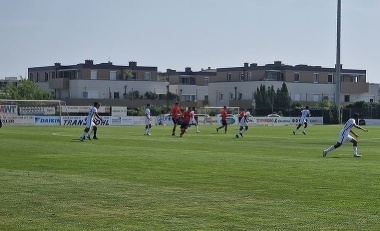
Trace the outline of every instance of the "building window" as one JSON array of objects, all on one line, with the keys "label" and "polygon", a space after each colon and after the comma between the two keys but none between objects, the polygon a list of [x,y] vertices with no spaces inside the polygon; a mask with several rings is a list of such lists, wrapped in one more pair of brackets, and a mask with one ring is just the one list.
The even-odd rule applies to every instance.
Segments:
[{"label": "building window", "polygon": [[244,94],[240,93],[238,95],[238,100],[242,100],[243,95]]},{"label": "building window", "polygon": [[195,101],[195,95],[182,95],[181,98],[182,101],[188,101],[186,102]]},{"label": "building window", "polygon": [[247,74],[247,81],[252,81],[252,74],[253,73],[249,72]]},{"label": "building window", "polygon": [[345,95],[344,98],[344,102],[350,102],[350,95]]},{"label": "building window", "polygon": [[118,92],[114,92],[114,99],[119,99],[120,97],[120,93]]},{"label": "building window", "polygon": [[333,83],[333,76],[335,75],[331,74],[328,74],[328,83]]},{"label": "building window", "polygon": [[313,76],[313,83],[319,83],[319,73],[314,73]]},{"label": "building window", "polygon": [[204,85],[207,86],[208,86],[209,82],[209,77],[204,77]]},{"label": "building window", "polygon": [[56,78],[55,73],[56,72],[51,72],[52,78],[53,79],[55,79]]},{"label": "building window", "polygon": [[219,98],[220,101],[223,102],[223,93],[220,93]]},{"label": "building window", "polygon": [[45,82],[48,82],[49,80],[49,73],[47,72],[45,72]]},{"label": "building window", "polygon": [[230,93],[230,100],[234,100],[234,94],[232,93]]},{"label": "building window", "polygon": [[227,73],[227,82],[231,82],[231,73]]},{"label": "building window", "polygon": [[194,77],[180,76],[181,80],[181,84],[184,85],[195,85],[195,81]]},{"label": "building window", "polygon": [[144,79],[145,80],[151,80],[151,72],[145,72]]},{"label": "building window", "polygon": [[115,71],[110,71],[110,80],[116,80],[116,76],[117,72]]},{"label": "building window", "polygon": [[137,72],[132,72],[132,78],[130,79],[135,80],[138,78]]},{"label": "building window", "polygon": [[96,80],[97,78],[97,70],[91,70],[91,80]]},{"label": "building window", "polygon": [[205,101],[208,101],[208,95],[205,95],[204,98]]},{"label": "building window", "polygon": [[294,82],[300,82],[300,74],[298,73],[294,73]]},{"label": "building window", "polygon": [[240,81],[244,81],[244,73],[242,71],[240,74]]}]

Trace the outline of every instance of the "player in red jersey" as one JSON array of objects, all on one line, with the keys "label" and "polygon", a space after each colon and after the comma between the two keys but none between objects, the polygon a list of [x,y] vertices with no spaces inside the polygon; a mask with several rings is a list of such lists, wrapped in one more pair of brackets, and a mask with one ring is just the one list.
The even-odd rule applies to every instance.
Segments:
[{"label": "player in red jersey", "polygon": [[173,123],[172,137],[173,136],[175,136],[175,133],[177,125],[180,123],[179,120],[180,115],[182,114],[181,111],[179,104],[179,102],[176,102],[175,105],[172,106],[170,115],[171,115]]},{"label": "player in red jersey", "polygon": [[221,112],[222,121],[220,122],[222,122],[222,126],[221,126],[217,128],[216,129],[217,132],[224,127],[225,128],[224,131],[225,129],[225,134],[227,134],[227,114],[228,114],[226,106],[224,106]]},{"label": "player in red jersey", "polygon": [[188,127],[190,123],[191,117],[191,107],[187,107],[189,108],[187,110],[183,112],[182,116],[181,131],[180,137],[182,137]]}]

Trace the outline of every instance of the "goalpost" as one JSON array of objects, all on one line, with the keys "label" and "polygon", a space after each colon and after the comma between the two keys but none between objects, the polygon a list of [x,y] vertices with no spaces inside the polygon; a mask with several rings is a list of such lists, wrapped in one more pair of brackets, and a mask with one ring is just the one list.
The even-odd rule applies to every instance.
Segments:
[{"label": "goalpost", "polygon": [[63,112],[62,108],[67,108],[66,102],[61,100],[20,100],[4,99],[0,99],[0,117],[5,125],[7,124],[12,125],[32,125],[36,124],[51,125],[60,125],[60,121],[63,116],[69,116],[67,112]]}]

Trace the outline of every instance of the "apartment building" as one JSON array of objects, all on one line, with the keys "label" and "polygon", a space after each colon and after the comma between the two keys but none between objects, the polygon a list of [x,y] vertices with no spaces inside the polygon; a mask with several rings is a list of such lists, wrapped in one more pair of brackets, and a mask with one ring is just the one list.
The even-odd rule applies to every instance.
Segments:
[{"label": "apartment building", "polygon": [[196,102],[196,106],[201,106],[208,105],[208,84],[211,79],[215,78],[216,74],[216,69],[212,69],[209,67],[200,71],[192,71],[191,67],[186,67],[184,71],[178,71],[170,69],[165,72],[159,74],[167,79],[169,83],[169,91],[179,96],[182,102]]},{"label": "apartment building", "polygon": [[[186,67],[184,71],[179,71],[168,69],[164,72],[158,72],[156,67],[138,66],[136,62],[129,62],[129,65],[115,65],[111,62],[96,64],[91,60],[85,60],[85,62],[74,65],[65,66],[57,63],[51,66],[28,68],[28,79],[34,81],[45,89],[49,91],[58,99],[124,99],[129,92],[138,91],[142,95],[149,91],[159,95],[164,100],[168,92],[178,95],[182,102],[192,102],[197,108],[205,105],[212,106],[241,106],[254,105],[254,93],[262,84],[268,87],[273,86],[275,90],[281,87],[285,81],[292,100],[301,102],[305,104],[312,104],[323,99],[336,100],[336,87],[335,68],[327,68],[319,66],[299,65],[286,65],[279,61],[275,61],[271,64],[260,66],[255,63],[245,63],[241,66],[220,68],[215,69],[209,68],[194,72],[190,67]],[[366,70],[341,69],[341,84],[340,97],[342,105],[358,101],[373,102],[379,102],[379,84],[371,84],[366,82]]]},{"label": "apartment building", "polygon": [[[216,73],[216,77],[210,80],[209,85],[209,97],[210,104],[217,106],[228,105],[231,101],[238,100],[250,100],[254,105],[254,93],[260,85],[264,85],[268,87],[273,86],[275,90],[281,87],[282,83],[285,82],[289,91],[292,100],[311,104],[319,101],[325,98],[335,102],[336,88],[335,68],[327,68],[319,66],[299,65],[292,66],[283,64],[281,61],[276,61],[272,64],[267,64],[259,67],[256,63],[244,63],[244,65],[239,67],[217,68]],[[342,69],[341,74],[341,85],[340,98],[342,104],[358,101],[373,102],[378,102],[379,84],[371,84],[366,82],[366,70]]]},{"label": "apartment building", "polygon": [[61,63],[56,63],[52,66],[36,67],[28,68],[28,79],[34,81],[43,88],[51,92],[56,99],[78,98],[87,99],[119,99],[124,98],[130,91],[139,91],[140,94],[144,94],[147,92],[153,92],[157,94],[166,94],[166,83],[158,78],[157,67],[143,66],[138,66],[136,62],[129,62],[129,66],[123,65],[115,65],[111,62],[94,64],[93,60],[85,60],[85,62],[74,65],[61,65]]}]

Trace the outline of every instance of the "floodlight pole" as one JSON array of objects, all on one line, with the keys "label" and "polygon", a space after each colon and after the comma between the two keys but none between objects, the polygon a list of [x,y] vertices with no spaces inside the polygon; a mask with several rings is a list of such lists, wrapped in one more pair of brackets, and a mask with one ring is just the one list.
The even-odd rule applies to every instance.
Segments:
[{"label": "floodlight pole", "polygon": [[341,37],[341,0],[338,0],[337,11],[337,41],[336,60],[335,70],[336,72],[335,76],[336,86],[336,95],[335,99],[336,101],[337,113],[339,124],[341,123],[341,104],[340,100],[341,86],[341,68],[342,68],[340,56],[341,54],[340,46],[341,47],[340,41]]}]

